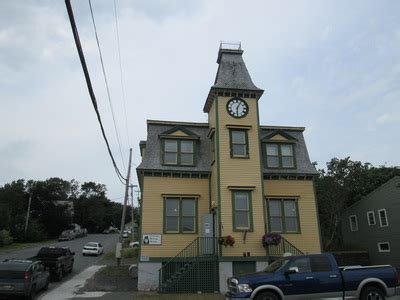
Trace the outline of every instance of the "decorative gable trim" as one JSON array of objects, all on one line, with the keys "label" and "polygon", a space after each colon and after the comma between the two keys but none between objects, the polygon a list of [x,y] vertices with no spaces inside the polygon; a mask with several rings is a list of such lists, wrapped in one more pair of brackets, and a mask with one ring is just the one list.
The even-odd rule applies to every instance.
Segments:
[{"label": "decorative gable trim", "polygon": [[[269,134],[262,139],[262,141],[272,141],[277,142],[281,141],[288,142],[295,142],[298,140],[292,136],[284,131],[279,129],[278,129]],[[284,139],[279,138],[279,137],[283,137]]]},{"label": "decorative gable trim", "polygon": [[174,138],[189,139],[196,140],[200,139],[200,137],[191,131],[187,129],[182,127],[176,126],[164,132],[159,135],[160,138]]}]

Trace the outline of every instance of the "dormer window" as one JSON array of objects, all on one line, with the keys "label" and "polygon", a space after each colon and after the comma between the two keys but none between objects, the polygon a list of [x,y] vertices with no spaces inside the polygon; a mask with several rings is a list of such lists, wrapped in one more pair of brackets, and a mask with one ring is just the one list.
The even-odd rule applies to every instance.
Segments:
[{"label": "dormer window", "polygon": [[295,145],[298,140],[290,134],[282,130],[278,129],[270,133],[262,139],[263,143],[264,167],[267,168],[296,168],[295,153]]},{"label": "dormer window", "polygon": [[195,152],[196,143],[199,139],[199,136],[193,132],[185,128],[181,127],[174,127],[160,134],[159,136],[162,142],[161,147],[161,151],[162,161],[163,165],[184,166],[195,166]]},{"label": "dormer window", "polygon": [[190,140],[166,139],[164,140],[163,159],[163,163],[166,165],[172,165],[193,166],[194,164],[194,141]]},{"label": "dormer window", "polygon": [[294,148],[293,144],[277,143],[265,143],[266,163],[266,168],[294,168],[295,166],[294,152]]}]

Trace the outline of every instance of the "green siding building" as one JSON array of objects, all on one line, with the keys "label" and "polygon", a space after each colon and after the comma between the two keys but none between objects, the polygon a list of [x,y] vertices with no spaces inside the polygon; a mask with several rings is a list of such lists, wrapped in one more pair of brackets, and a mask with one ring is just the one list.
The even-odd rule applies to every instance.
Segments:
[{"label": "green siding building", "polygon": [[346,247],[356,250],[365,250],[369,252],[370,259],[372,264],[390,264],[398,268],[400,267],[400,176],[396,176],[347,209],[341,218],[342,230],[343,239]]}]

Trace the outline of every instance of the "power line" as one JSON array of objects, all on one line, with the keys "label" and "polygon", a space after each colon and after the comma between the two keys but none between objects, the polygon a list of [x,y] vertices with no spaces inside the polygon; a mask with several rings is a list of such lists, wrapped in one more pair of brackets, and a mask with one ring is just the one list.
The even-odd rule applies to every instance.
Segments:
[{"label": "power line", "polygon": [[91,0],[88,0],[91,14],[92,22],[93,23],[96,40],[98,50],[102,68],[105,83],[107,92],[108,99],[110,106],[115,131],[119,148],[120,153],[124,169],[126,170],[125,164],[122,152],[121,144],[116,121],[115,116],[113,105],[111,99],[111,97],[107,78],[103,59],[99,40],[98,36],[97,29],[94,17],[93,8],[92,10]]},{"label": "power line", "polygon": [[130,140],[130,136],[128,127],[128,123],[126,107],[126,103],[125,90],[123,80],[122,61],[121,57],[120,42],[119,32],[118,19],[116,1],[114,0],[114,11],[116,27],[117,42],[118,50],[119,61],[120,75],[120,80],[121,84],[122,94],[124,109],[125,122],[125,126],[127,137],[128,144],[131,145]]},{"label": "power line", "polygon": [[125,184],[126,180],[121,173],[116,163],[113,155],[107,138],[105,132],[101,119],[101,117],[98,109],[97,102],[93,89],[90,78],[84,55],[77,28],[75,21],[73,12],[70,0],[65,0],[67,10],[75,42],[80,60],[84,74],[90,96],[98,121],[99,122],[103,138],[107,146],[108,152],[113,164],[115,170],[117,174],[120,181]]}]

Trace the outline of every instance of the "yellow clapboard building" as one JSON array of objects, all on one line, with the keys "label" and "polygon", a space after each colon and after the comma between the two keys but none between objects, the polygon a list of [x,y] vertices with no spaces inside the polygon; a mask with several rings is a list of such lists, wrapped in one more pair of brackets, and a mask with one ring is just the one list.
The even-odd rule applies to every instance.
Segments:
[{"label": "yellow clapboard building", "polygon": [[282,255],[308,253],[317,253],[321,252],[319,226],[313,178],[317,173],[309,158],[303,134],[305,127],[259,125],[259,102],[264,91],[254,85],[242,57],[243,52],[239,47],[235,49],[220,47],[218,55],[218,68],[214,85],[210,89],[203,111],[208,114],[208,123],[147,120],[147,140],[140,142],[142,161],[136,170],[142,192],[140,233],[141,237],[140,259],[138,269],[138,290],[155,290],[168,293],[226,291],[226,279],[233,275],[262,270],[270,262]]}]

